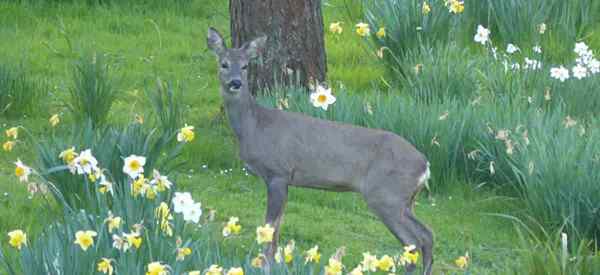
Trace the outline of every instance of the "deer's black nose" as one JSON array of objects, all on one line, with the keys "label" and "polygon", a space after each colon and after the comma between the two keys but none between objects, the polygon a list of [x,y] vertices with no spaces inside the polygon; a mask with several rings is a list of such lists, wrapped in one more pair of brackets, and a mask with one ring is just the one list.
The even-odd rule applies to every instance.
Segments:
[{"label": "deer's black nose", "polygon": [[231,80],[228,84],[229,88],[238,89],[240,89],[242,85],[242,84],[241,80]]}]

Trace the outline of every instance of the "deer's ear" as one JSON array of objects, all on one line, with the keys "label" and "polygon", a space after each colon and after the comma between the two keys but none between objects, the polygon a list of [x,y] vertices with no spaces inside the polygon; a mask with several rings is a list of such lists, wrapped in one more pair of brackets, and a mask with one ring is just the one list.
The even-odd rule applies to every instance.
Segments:
[{"label": "deer's ear", "polygon": [[218,55],[224,51],[226,47],[223,39],[220,33],[215,29],[209,26],[207,40],[207,44],[208,48],[212,50],[214,53]]},{"label": "deer's ear", "polygon": [[251,59],[256,58],[259,54],[265,47],[266,42],[267,38],[266,36],[262,36],[260,37],[255,39],[249,42],[244,43],[241,48],[242,48]]}]

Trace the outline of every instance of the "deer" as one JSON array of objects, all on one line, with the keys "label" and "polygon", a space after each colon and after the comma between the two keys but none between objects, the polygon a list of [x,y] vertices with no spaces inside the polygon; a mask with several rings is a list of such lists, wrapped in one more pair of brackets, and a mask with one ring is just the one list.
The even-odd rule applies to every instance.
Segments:
[{"label": "deer", "polygon": [[[288,187],[297,187],[339,192],[356,192],[361,194],[370,209],[399,241],[406,246],[413,245],[422,255],[423,274],[430,275],[432,271],[434,242],[432,231],[414,216],[413,209],[416,197],[430,177],[430,165],[425,156],[405,139],[391,132],[344,124],[259,105],[249,90],[248,79],[248,64],[258,57],[266,45],[267,37],[263,36],[242,44],[240,48],[227,48],[222,35],[215,29],[209,26],[206,45],[216,55],[221,95],[229,123],[238,141],[240,159],[245,163],[247,169],[264,180],[267,190],[267,203],[265,223],[271,225],[274,230],[273,241],[263,249],[268,262],[272,262],[278,244],[280,227],[288,197]],[[406,268],[407,274],[414,274],[417,265],[411,263]]]}]

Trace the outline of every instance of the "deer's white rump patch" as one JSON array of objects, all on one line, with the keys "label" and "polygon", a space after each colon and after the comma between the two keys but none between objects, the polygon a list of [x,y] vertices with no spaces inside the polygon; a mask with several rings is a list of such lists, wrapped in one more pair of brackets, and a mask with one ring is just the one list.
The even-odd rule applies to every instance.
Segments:
[{"label": "deer's white rump patch", "polygon": [[418,180],[418,184],[419,186],[423,184],[425,184],[427,187],[428,189],[428,185],[427,183],[431,175],[430,168],[430,164],[431,163],[427,162],[427,167],[424,173],[420,176]]}]

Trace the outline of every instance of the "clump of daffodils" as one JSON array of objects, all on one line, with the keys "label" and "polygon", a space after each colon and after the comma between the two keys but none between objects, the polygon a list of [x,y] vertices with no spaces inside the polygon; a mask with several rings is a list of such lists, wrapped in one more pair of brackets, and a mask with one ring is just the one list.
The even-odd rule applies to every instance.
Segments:
[{"label": "clump of daffodils", "polygon": [[257,227],[256,232],[256,236],[257,234],[256,240],[258,244],[268,243],[272,242],[275,229],[269,224],[265,224],[267,225]]},{"label": "clump of daffodils", "polygon": [[293,260],[293,253],[295,249],[295,242],[294,240],[290,240],[283,250],[280,246],[275,255],[275,261],[279,263],[284,262],[287,264],[291,263]]},{"label": "clump of daffodils", "polygon": [[227,223],[224,228],[223,227],[222,233],[224,237],[228,237],[232,235],[237,235],[240,233],[241,229],[241,225],[238,224],[239,220],[239,218],[237,217],[230,217],[229,221]]},{"label": "clump of daffodils", "polygon": [[326,111],[330,105],[335,103],[336,99],[332,94],[331,88],[326,88],[320,85],[318,85],[316,89],[310,96],[310,100],[314,107],[319,108],[321,108]]}]

